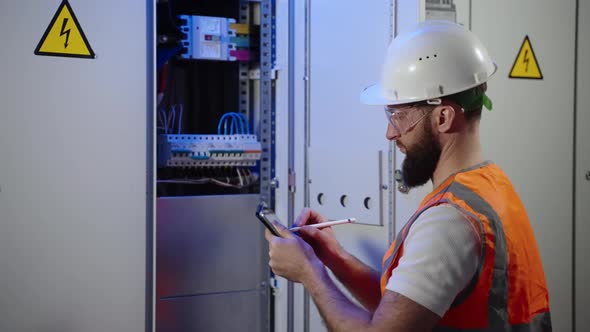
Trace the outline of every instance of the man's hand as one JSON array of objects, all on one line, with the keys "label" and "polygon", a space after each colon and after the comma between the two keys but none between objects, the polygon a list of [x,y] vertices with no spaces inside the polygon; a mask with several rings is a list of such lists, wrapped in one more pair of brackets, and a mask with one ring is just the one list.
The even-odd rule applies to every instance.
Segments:
[{"label": "man's hand", "polygon": [[331,227],[327,227],[322,229],[318,229],[311,227],[304,227],[304,226],[323,222],[328,220],[315,211],[308,208],[304,208],[296,220],[294,226],[298,226],[303,227],[298,232],[301,237],[314,249],[315,253],[325,265],[331,268],[330,263],[336,263],[344,252],[341,246],[337,240]]},{"label": "man's hand", "polygon": [[318,258],[311,247],[299,237],[295,235],[278,223],[273,223],[282,237],[273,236],[267,229],[265,232],[265,237],[269,244],[269,256],[270,258],[269,265],[275,274],[296,282],[304,283],[313,279],[319,268],[323,270],[323,265]]}]

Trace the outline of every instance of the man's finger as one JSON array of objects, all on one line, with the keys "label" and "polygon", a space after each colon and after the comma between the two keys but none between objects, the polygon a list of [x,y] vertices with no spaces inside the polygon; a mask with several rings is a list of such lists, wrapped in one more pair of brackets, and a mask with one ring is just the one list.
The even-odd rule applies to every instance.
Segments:
[{"label": "man's finger", "polygon": [[299,229],[299,233],[314,238],[318,236],[321,231],[318,229],[314,227],[306,226],[304,226]]},{"label": "man's finger", "polygon": [[273,235],[272,234],[267,228],[265,231],[265,236],[266,240],[270,242],[272,238]]},{"label": "man's finger", "polygon": [[273,224],[282,237],[286,238],[293,237],[293,234],[283,225],[277,222],[273,221]]},{"label": "man's finger", "polygon": [[298,216],[295,221],[293,226],[296,227],[302,226],[303,223],[307,222],[307,221],[309,218],[311,213],[311,209],[307,208],[304,208],[300,214]]},{"label": "man's finger", "polygon": [[309,208],[304,208],[297,218],[296,219],[293,226],[295,227],[299,227],[323,222],[327,220],[327,219],[316,211]]}]

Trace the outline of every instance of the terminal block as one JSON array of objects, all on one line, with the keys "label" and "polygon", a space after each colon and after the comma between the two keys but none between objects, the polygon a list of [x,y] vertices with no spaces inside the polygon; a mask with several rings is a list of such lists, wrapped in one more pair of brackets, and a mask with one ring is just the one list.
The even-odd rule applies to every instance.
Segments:
[{"label": "terminal block", "polygon": [[261,144],[257,140],[256,135],[246,135],[240,134],[238,135],[160,135],[158,141],[158,167],[175,167],[185,168],[212,167],[255,166],[261,155]]},{"label": "terminal block", "polygon": [[181,41],[183,48],[180,56],[185,59],[197,59],[227,61],[237,61],[235,54],[237,49],[236,44],[236,31],[232,27],[236,23],[235,19],[219,17],[200,16],[188,15],[180,15],[179,18],[181,23],[179,28],[184,35],[184,37]]}]

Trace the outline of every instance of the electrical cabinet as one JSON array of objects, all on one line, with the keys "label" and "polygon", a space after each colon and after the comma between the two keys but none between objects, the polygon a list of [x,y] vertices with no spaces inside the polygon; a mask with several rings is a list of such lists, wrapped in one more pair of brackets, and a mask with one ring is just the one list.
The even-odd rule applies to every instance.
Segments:
[{"label": "electrical cabinet", "polygon": [[[156,139],[157,143],[156,264],[156,331],[269,331],[271,324],[270,272],[266,259],[268,250],[263,227],[254,214],[258,203],[262,201],[273,206],[273,192],[269,183],[273,176],[274,112],[274,83],[271,75],[274,59],[273,1],[224,0],[186,1],[157,1],[156,29],[157,51]],[[231,303],[232,313],[224,303]]]}]

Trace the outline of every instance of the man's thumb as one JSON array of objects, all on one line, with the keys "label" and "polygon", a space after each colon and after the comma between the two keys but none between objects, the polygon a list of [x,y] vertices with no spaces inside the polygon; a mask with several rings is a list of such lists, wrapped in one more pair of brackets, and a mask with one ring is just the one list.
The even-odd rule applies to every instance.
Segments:
[{"label": "man's thumb", "polygon": [[293,236],[293,234],[283,225],[282,224],[275,221],[272,221],[273,224],[279,233],[284,238],[288,238]]}]

